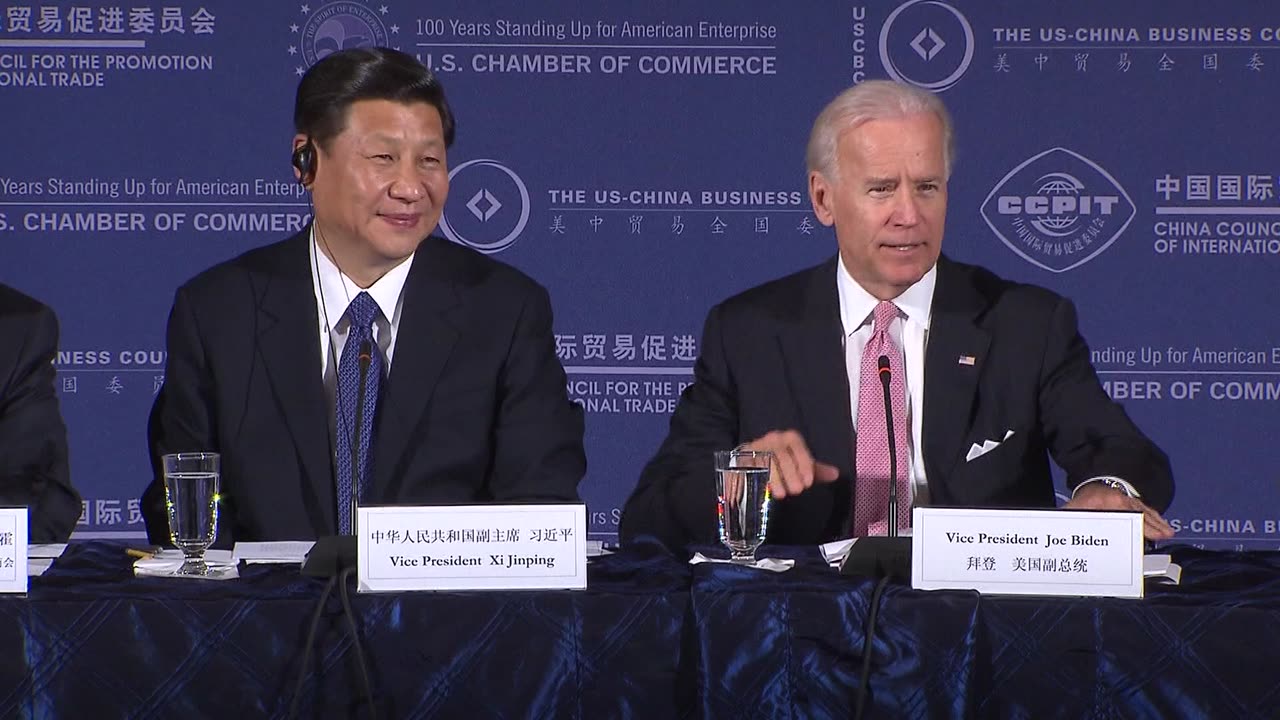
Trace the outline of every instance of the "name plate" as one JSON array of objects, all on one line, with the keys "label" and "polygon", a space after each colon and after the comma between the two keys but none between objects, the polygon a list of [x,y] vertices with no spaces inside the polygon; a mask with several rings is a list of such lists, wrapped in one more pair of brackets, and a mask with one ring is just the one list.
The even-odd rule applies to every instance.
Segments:
[{"label": "name plate", "polygon": [[28,593],[28,509],[24,507],[2,507],[0,511],[0,593]]},{"label": "name plate", "polygon": [[365,592],[433,590],[536,589],[584,589],[586,585],[586,508],[584,504],[533,505],[361,506],[357,511],[358,591]]},{"label": "name plate", "polygon": [[1056,596],[1143,597],[1143,515],[1135,511],[1007,510],[922,507],[913,509],[912,587],[916,589],[972,589],[983,593]]}]

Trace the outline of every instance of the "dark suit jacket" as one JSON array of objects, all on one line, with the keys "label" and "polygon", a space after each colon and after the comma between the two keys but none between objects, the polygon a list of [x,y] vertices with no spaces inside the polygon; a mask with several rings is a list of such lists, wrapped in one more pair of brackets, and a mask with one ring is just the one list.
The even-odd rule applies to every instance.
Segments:
[{"label": "dark suit jacket", "polygon": [[[1099,475],[1118,475],[1134,484],[1149,504],[1162,511],[1172,499],[1173,483],[1167,457],[1144,436],[1106,394],[1093,369],[1070,302],[1042,288],[1005,281],[980,268],[943,259],[939,260],[925,362],[923,457],[932,504],[958,506],[1054,506],[1055,500],[1048,455],[1066,470],[1069,487]],[[620,529],[624,542],[647,533],[676,549],[690,542],[716,542],[716,494],[712,455],[775,430],[794,429],[802,434],[816,459],[840,468],[840,479],[777,502],[770,510],[768,542],[807,545],[847,536],[852,497],[854,444],[836,279],[835,258],[820,266],[774,281],[727,300],[709,313],[693,385],[686,389],[672,418],[668,437],[646,468],[624,510]],[[1002,439],[1008,429],[1016,433],[1002,445],[969,463],[965,457],[970,444]],[[972,366],[959,363],[961,355],[976,358]]]},{"label": "dark suit jacket", "polygon": [[[582,409],[567,398],[565,375],[555,353],[550,302],[546,291],[519,271],[461,246],[431,236],[420,245],[407,278],[390,377],[383,381],[371,452],[373,473],[364,504],[431,504],[522,501],[578,501],[577,485],[585,472]],[[329,413],[321,373],[317,304],[312,283],[308,229],[290,239],[252,251],[200,274],[178,290],[168,326],[166,380],[153,408],[149,436],[152,459],[166,452],[209,450],[221,452],[222,494],[217,542],[309,539],[337,533],[334,469]],[[152,542],[168,542],[162,475],[158,471],[143,496],[143,513]]]},{"label": "dark suit jacket", "polygon": [[56,316],[49,307],[9,287],[0,285],[0,371],[0,505],[26,505],[29,509],[29,540],[33,543],[66,542],[82,512],[81,498],[70,482],[66,429],[60,414],[55,388],[55,370],[52,364],[57,347],[58,327]]}]

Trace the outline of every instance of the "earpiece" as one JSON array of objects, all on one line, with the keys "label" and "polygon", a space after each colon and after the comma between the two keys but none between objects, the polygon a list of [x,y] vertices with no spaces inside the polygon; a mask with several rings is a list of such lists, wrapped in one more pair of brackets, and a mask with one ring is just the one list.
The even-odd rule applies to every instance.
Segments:
[{"label": "earpiece", "polygon": [[300,146],[293,152],[291,161],[293,166],[299,173],[299,183],[305,187],[310,185],[314,182],[315,168],[315,157],[314,146],[309,138],[304,144]]}]

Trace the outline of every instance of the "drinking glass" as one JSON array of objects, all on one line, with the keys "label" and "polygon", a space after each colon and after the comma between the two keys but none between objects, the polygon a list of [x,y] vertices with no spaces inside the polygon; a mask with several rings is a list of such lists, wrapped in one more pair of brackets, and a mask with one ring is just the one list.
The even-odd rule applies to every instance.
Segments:
[{"label": "drinking glass", "polygon": [[766,538],[770,500],[769,482],[774,453],[768,451],[732,450],[715,452],[715,465],[717,480],[719,536],[722,543],[730,549],[732,563],[754,564],[756,551]]},{"label": "drinking glass", "polygon": [[184,563],[174,574],[204,576],[210,573],[204,558],[205,550],[216,540],[220,478],[220,455],[212,452],[189,452],[162,455],[167,511],[171,542],[184,553]]}]

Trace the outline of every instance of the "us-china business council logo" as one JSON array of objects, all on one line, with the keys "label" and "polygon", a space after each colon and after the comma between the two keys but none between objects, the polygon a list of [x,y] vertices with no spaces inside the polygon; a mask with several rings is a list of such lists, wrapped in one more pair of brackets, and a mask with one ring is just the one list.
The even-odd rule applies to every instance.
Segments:
[{"label": "us-china business council logo", "polygon": [[442,233],[453,242],[462,244],[487,254],[495,254],[508,248],[518,240],[528,223],[531,210],[531,201],[527,186],[516,172],[506,165],[494,159],[473,159],[460,164],[450,171],[450,200],[441,216],[439,226]]},{"label": "us-china business council logo", "polygon": [[291,57],[302,62],[295,67],[295,74],[301,76],[314,63],[332,53],[341,50],[361,47],[388,46],[390,36],[399,33],[399,25],[386,26],[383,19],[390,11],[386,4],[380,4],[376,7],[352,0],[340,0],[336,2],[317,3],[314,8],[309,2],[299,5],[302,22],[293,21],[289,26],[290,40],[288,52]]},{"label": "us-china business council logo", "polygon": [[894,79],[936,92],[942,92],[954,86],[970,67],[975,49],[975,40],[972,27],[964,15],[954,7],[938,0],[910,0],[892,11],[882,27],[879,39],[880,58],[887,74]]},{"label": "us-china business council logo", "polygon": [[1016,167],[998,182],[981,206],[982,217],[1005,245],[1028,262],[1050,272],[1061,273],[1081,266],[1097,257],[1117,240],[1136,215],[1136,207],[1124,188],[1100,165],[1077,153],[1062,147],[1056,147],[1031,157]]}]

